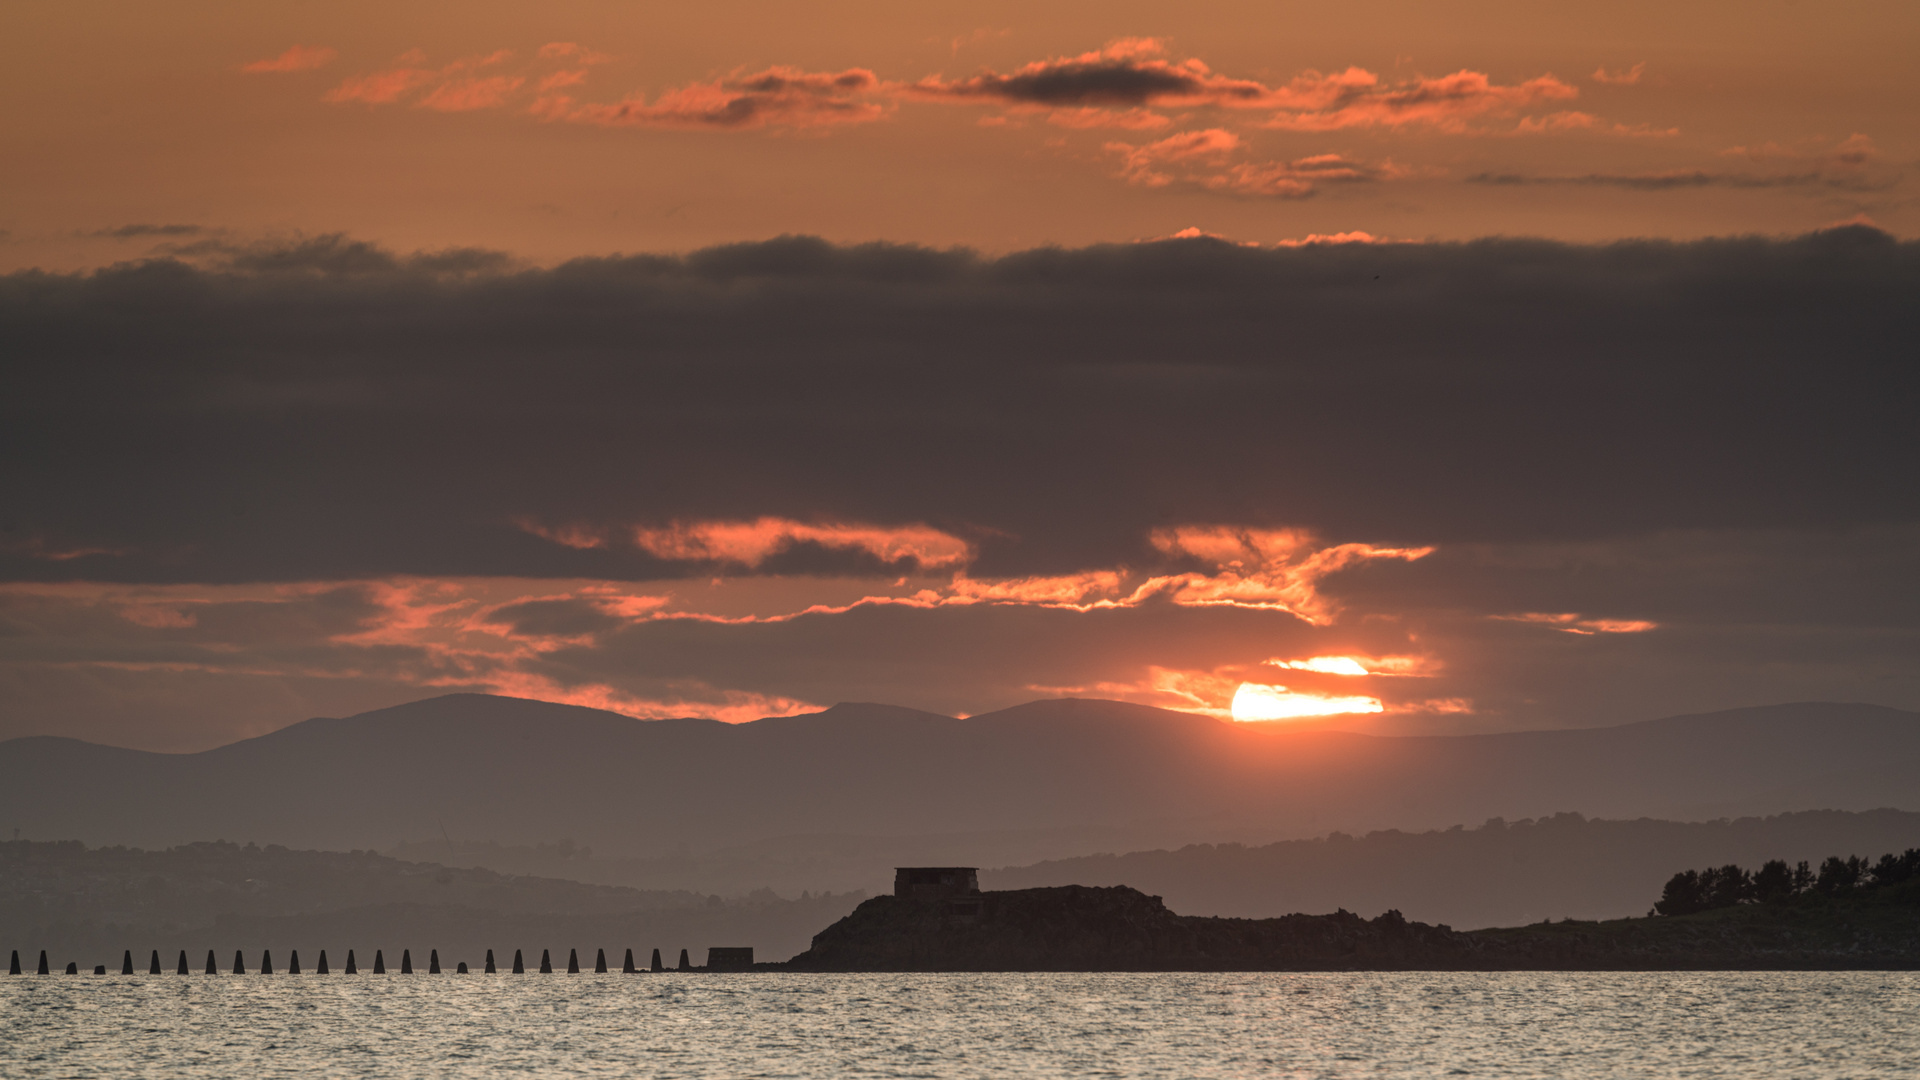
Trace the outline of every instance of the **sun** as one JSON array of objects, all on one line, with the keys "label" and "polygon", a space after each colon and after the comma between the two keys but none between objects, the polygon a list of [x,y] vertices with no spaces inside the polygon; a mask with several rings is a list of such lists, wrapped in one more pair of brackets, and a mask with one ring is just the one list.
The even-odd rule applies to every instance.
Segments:
[{"label": "sun", "polygon": [[1350,714],[1382,713],[1385,709],[1380,699],[1364,696],[1326,696],[1289,691],[1286,687],[1254,683],[1242,683],[1235,692],[1231,705],[1231,715],[1235,721],[1267,721]]}]

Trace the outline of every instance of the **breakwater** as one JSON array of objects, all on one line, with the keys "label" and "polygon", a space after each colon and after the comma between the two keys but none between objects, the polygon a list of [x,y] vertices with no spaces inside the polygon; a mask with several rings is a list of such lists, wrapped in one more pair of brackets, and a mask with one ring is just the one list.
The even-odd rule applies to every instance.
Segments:
[{"label": "breakwater", "polygon": [[[9,974],[178,975],[217,975],[334,974],[326,949],[319,950],[311,965],[303,968],[298,949],[285,951],[285,961],[276,966],[273,950],[262,950],[258,962],[250,966],[244,951],[235,949],[231,965],[222,964],[218,950],[207,949],[204,966],[190,964],[188,950],[178,950],[176,963],[163,966],[161,950],[148,950],[148,961],[136,966],[134,949],[123,950],[121,960],[110,972],[109,964],[82,965],[79,961],[53,962],[45,949],[39,950],[37,962],[23,962],[20,950],[11,950]],[[707,950],[707,964],[695,966],[688,949],[680,949],[678,963],[671,970],[681,972],[734,972],[755,970],[751,947],[712,947]],[[418,974],[410,947],[402,949],[395,969],[390,969],[384,949],[374,949],[370,967],[364,970],[356,949],[347,949],[339,974]],[[659,948],[652,949],[649,963],[637,966],[633,948],[626,948],[618,971],[624,975],[667,972]],[[449,970],[443,967],[438,949],[429,949],[423,973],[434,975],[475,973],[466,960],[455,961]],[[514,949],[505,973],[528,974],[528,950]],[[563,969],[567,975],[584,973],[579,949],[569,947]],[[554,951],[542,948],[534,970],[541,974],[555,974]],[[606,948],[596,948],[590,969],[593,974],[611,973]],[[499,974],[502,966],[493,949],[487,949],[478,973]]]}]

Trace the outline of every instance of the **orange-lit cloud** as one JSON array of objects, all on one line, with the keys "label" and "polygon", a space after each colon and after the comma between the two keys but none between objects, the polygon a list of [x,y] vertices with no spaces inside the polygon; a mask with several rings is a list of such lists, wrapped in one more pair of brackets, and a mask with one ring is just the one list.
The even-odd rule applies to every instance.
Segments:
[{"label": "orange-lit cloud", "polygon": [[394,103],[407,94],[435,80],[441,73],[437,70],[414,66],[419,61],[411,59],[418,54],[409,54],[401,63],[388,69],[370,74],[350,77],[324,94],[321,100],[332,103],[356,103],[368,105],[381,105]]},{"label": "orange-lit cloud", "polygon": [[1185,107],[1203,104],[1256,107],[1272,93],[1259,82],[1216,76],[1202,61],[1191,59],[1175,63],[1161,58],[1162,44],[1153,38],[1122,38],[1097,51],[1033,62],[1010,73],[987,72],[951,81],[934,75],[900,87],[902,94],[931,100],[983,101],[1012,105],[1124,108],[1147,106]]},{"label": "orange-lit cloud", "polygon": [[1231,719],[1230,703],[1238,682],[1237,677],[1217,671],[1189,671],[1149,665],[1145,678],[1137,681],[1106,681],[1069,686],[1031,685],[1026,688],[1032,692],[1053,696],[1089,696],[1129,702],[1226,719]]},{"label": "orange-lit cloud", "polygon": [[1498,620],[1548,625],[1564,632],[1580,635],[1631,633],[1647,632],[1658,628],[1659,623],[1643,620],[1587,619],[1576,613],[1550,613],[1530,612],[1490,616]]},{"label": "orange-lit cloud", "polygon": [[[1499,185],[1543,185],[1608,187],[1647,192],[1718,188],[1749,190],[1798,189],[1861,192],[1886,190],[1899,181],[1899,174],[1883,167],[1877,145],[1865,134],[1855,133],[1836,144],[1823,147],[1824,140],[1809,140],[1796,148],[1771,141],[1750,145],[1738,145],[1721,150],[1718,156],[1786,166],[1785,171],[1729,172],[1700,169],[1680,169],[1633,173],[1590,173],[1571,175],[1533,175],[1518,173],[1478,173],[1465,178],[1468,183]],[[1614,134],[1637,137],[1667,137],[1679,134],[1677,129],[1655,129],[1645,125],[1615,125]]]},{"label": "orange-lit cloud", "polygon": [[501,107],[507,98],[526,81],[518,76],[491,76],[465,78],[447,81],[437,86],[416,104],[420,107],[445,112],[456,112]]},{"label": "orange-lit cloud", "polygon": [[1317,583],[1330,573],[1368,561],[1382,559],[1417,560],[1431,553],[1432,548],[1387,548],[1355,543],[1316,548],[1311,534],[1297,530],[1244,529],[1226,526],[1186,526],[1155,531],[1149,538],[1154,547],[1169,555],[1191,557],[1213,564],[1215,573],[1175,575],[1151,579],[1139,592],[1160,592],[1177,604],[1196,606],[1222,605],[1285,610],[1316,626],[1330,624],[1336,614],[1333,604],[1317,592]]},{"label": "orange-lit cloud", "polygon": [[1151,130],[1169,126],[1172,122],[1171,118],[1142,108],[1120,110],[1096,107],[1053,109],[1047,113],[1047,123],[1057,126],[1077,130],[1109,128],[1127,130]]},{"label": "orange-lit cloud", "polygon": [[1295,198],[1311,195],[1320,184],[1368,181],[1399,177],[1402,173],[1390,160],[1378,166],[1371,166],[1334,154],[1321,154],[1283,162],[1276,161],[1235,164],[1220,174],[1203,178],[1200,182],[1205,187],[1239,194]]},{"label": "orange-lit cloud", "polygon": [[1645,62],[1638,62],[1631,69],[1609,72],[1603,65],[1595,70],[1591,77],[1594,81],[1605,84],[1624,85],[1633,85],[1639,82],[1646,68]]},{"label": "orange-lit cloud", "polygon": [[1590,130],[1600,123],[1599,118],[1590,113],[1578,111],[1560,111],[1538,117],[1522,117],[1517,123],[1514,130],[1516,134],[1540,134],[1579,130]]},{"label": "orange-lit cloud", "polygon": [[[697,717],[729,723],[746,723],[765,718],[798,715],[821,711],[824,706],[789,697],[732,690],[718,690],[689,679],[686,694],[669,698],[651,697],[624,692],[602,684],[567,684],[542,675],[525,672],[501,672],[485,683],[489,693],[596,708],[640,719],[659,719]],[[448,682],[448,687],[471,685],[464,682]]]},{"label": "orange-lit cloud", "polygon": [[1105,149],[1122,157],[1120,174],[1131,184],[1159,188],[1178,182],[1235,194],[1291,198],[1310,197],[1318,184],[1376,180],[1402,175],[1390,161],[1378,166],[1369,166],[1333,153],[1282,161],[1226,163],[1225,159],[1244,147],[1239,135],[1218,127],[1172,135],[1142,146],[1118,141],[1106,143]]},{"label": "orange-lit cloud", "polygon": [[1495,83],[1484,73],[1464,69],[1445,76],[1385,84],[1370,72],[1352,68],[1335,76],[1296,79],[1290,86],[1305,107],[1281,110],[1266,121],[1266,126],[1290,131],[1327,131],[1357,127],[1401,127],[1416,123],[1448,132],[1467,132],[1467,120],[1486,115],[1510,115],[1529,106],[1578,97],[1578,89],[1547,74],[1507,87]]},{"label": "orange-lit cloud", "polygon": [[887,106],[868,97],[880,84],[873,72],[859,67],[836,72],[809,72],[793,67],[775,66],[757,73],[691,85],[666,92],[650,102],[638,94],[616,103],[575,105],[569,98],[545,99],[533,111],[547,119],[611,127],[659,127],[741,129],[768,126],[808,127],[869,122],[886,116]]},{"label": "orange-lit cloud", "polygon": [[[867,66],[817,72],[785,64],[614,100],[592,100],[584,91],[590,68],[611,58],[576,42],[549,42],[513,69],[476,73],[512,58],[508,50],[431,68],[417,49],[387,69],[350,77],[325,94],[327,102],[383,105],[403,102],[442,113],[506,109],[543,121],[609,128],[714,130],[828,130],[892,118],[903,102],[939,102],[995,108],[980,124],[1015,129],[1036,121],[1067,130],[1160,133],[1201,110],[1213,125],[1143,143],[1109,142],[1103,149],[1120,157],[1119,177],[1138,187],[1196,189],[1245,198],[1304,199],[1327,187],[1441,174],[1437,166],[1418,169],[1331,152],[1256,159],[1242,132],[1251,128],[1313,133],[1365,128],[1397,131],[1411,127],[1446,133],[1493,136],[1546,136],[1580,132],[1628,137],[1667,137],[1675,128],[1611,123],[1588,112],[1554,107],[1578,96],[1579,89],[1548,74],[1503,85],[1484,72],[1463,69],[1444,76],[1391,80],[1356,65],[1332,72],[1310,70],[1276,84],[1219,74],[1198,58],[1171,59],[1159,38],[1121,38],[1097,50],[1036,61],[1007,72],[987,71],[952,79],[937,74],[912,81],[884,79]],[[1048,145],[1069,145],[1061,135]]]},{"label": "orange-lit cloud", "polygon": [[1360,243],[1367,244],[1400,242],[1359,230],[1328,234],[1311,233],[1304,237],[1284,239],[1274,242],[1273,247],[1294,248],[1320,244],[1337,244]]},{"label": "orange-lit cloud", "polygon": [[568,63],[589,66],[605,63],[613,59],[610,55],[593,50],[574,42],[551,42],[542,46],[537,52],[538,58],[548,60],[564,60]]},{"label": "orange-lit cloud", "polygon": [[1013,579],[990,582],[973,580],[962,574],[956,575],[944,596],[937,593],[926,593],[917,598],[938,599],[946,603],[1016,603],[1068,607],[1085,607],[1091,597],[1110,596],[1118,592],[1124,577],[1116,571],[1093,571],[1074,575],[1051,577]]},{"label": "orange-lit cloud", "polygon": [[[987,72],[951,80],[934,75],[909,84],[889,84],[902,96],[942,101],[991,103],[1014,109],[1031,108],[1144,111],[1156,108],[1270,110],[1263,126],[1291,131],[1328,131],[1359,127],[1400,127],[1418,124],[1449,132],[1466,132],[1470,118],[1509,115],[1533,106],[1578,97],[1579,89],[1548,74],[1508,86],[1495,83],[1487,74],[1464,69],[1445,76],[1389,82],[1358,66],[1331,73],[1308,71],[1281,85],[1219,75],[1199,59],[1167,60],[1163,43],[1153,38],[1125,38],[1096,51],[1033,62],[1009,73]],[[1150,126],[1143,118],[1135,126]]]},{"label": "orange-lit cloud", "polygon": [[242,72],[257,74],[268,73],[292,73],[316,70],[332,62],[339,55],[334,48],[320,46],[312,47],[295,44],[277,57],[250,62],[239,67]]},{"label": "orange-lit cloud", "polygon": [[1427,676],[1437,673],[1439,664],[1427,656],[1385,656],[1377,657],[1346,655],[1334,655],[1292,660],[1272,659],[1265,661],[1267,665],[1288,669],[1349,676],[1383,675],[1390,676]]},{"label": "orange-lit cloud", "polygon": [[415,106],[442,112],[461,112],[502,107],[527,80],[522,74],[473,74],[481,69],[497,67],[513,59],[512,49],[464,58],[436,68],[425,66],[426,54],[418,48],[400,56],[391,68],[369,74],[350,77],[324,94],[322,100],[332,103],[355,103],[373,106],[393,104],[424,88],[430,88],[414,102]]},{"label": "orange-lit cloud", "polygon": [[584,524],[572,524],[555,527],[546,526],[529,517],[522,516],[514,519],[514,525],[523,531],[566,547],[583,550],[607,546],[607,538],[603,531]]},{"label": "orange-lit cloud", "polygon": [[950,53],[957,55],[961,48],[982,43],[987,41],[1011,36],[1012,29],[983,27],[976,29],[969,34],[954,37],[949,41]]},{"label": "orange-lit cloud", "polygon": [[1108,142],[1105,149],[1123,156],[1121,175],[1131,183],[1154,187],[1172,183],[1175,177],[1162,169],[1165,165],[1209,159],[1217,160],[1239,149],[1242,144],[1238,135],[1223,129],[1213,128],[1197,131],[1185,132],[1140,146],[1119,142]]},{"label": "orange-lit cloud", "polygon": [[924,525],[890,527],[855,524],[811,524],[766,516],[753,521],[715,521],[676,523],[663,528],[641,528],[634,532],[635,545],[664,560],[713,561],[756,567],[774,555],[802,543],[832,549],[865,551],[886,564],[911,561],[929,569],[962,565],[972,560],[973,548],[969,542]]},{"label": "orange-lit cloud", "polygon": [[1749,146],[1734,146],[1720,152],[1720,156],[1742,158],[1758,162],[1779,161],[1809,161],[1831,165],[1856,168],[1866,166],[1880,156],[1879,149],[1869,136],[1857,132],[1829,148],[1812,145],[1800,150],[1771,141]]},{"label": "orange-lit cloud", "polygon": [[543,77],[538,81],[537,88],[542,94],[583,84],[588,76],[588,71],[582,68],[554,72]]}]

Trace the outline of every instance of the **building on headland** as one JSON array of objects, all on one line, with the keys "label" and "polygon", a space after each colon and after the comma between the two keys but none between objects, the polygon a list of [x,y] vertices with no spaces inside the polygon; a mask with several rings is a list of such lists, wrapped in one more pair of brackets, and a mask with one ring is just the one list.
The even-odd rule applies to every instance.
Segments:
[{"label": "building on headland", "polygon": [[753,967],[753,949],[749,947],[709,947],[707,959],[707,971],[712,972],[726,972],[751,971]]},{"label": "building on headland", "polygon": [[955,899],[975,897],[980,893],[976,867],[897,867],[893,894],[897,897],[915,899]]}]

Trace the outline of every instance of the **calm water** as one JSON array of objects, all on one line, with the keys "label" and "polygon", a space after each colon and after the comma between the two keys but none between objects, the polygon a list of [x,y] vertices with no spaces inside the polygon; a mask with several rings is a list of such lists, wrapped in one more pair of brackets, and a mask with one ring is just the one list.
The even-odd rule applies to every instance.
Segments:
[{"label": "calm water", "polygon": [[1311,1077],[1879,1077],[1920,1075],[1920,974],[1493,974],[863,975],[415,976],[25,976],[0,979],[0,1073],[8,1077],[177,1076],[477,1077],[516,1072],[544,1076],[753,1077],[1256,1076]]}]

